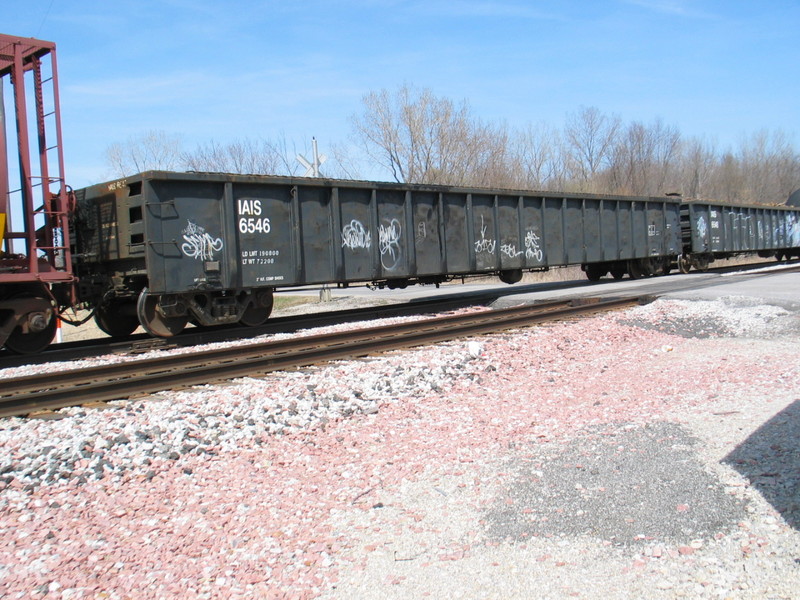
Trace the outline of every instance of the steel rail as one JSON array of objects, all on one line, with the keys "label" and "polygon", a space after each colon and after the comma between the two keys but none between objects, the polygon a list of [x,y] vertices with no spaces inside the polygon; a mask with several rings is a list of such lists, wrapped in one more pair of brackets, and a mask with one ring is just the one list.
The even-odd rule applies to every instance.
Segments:
[{"label": "steel rail", "polygon": [[364,356],[370,354],[522,327],[579,315],[628,307],[644,301],[637,297],[582,303],[567,301],[535,305],[525,305],[462,315],[452,315],[390,325],[277,341],[271,341],[184,354],[180,354],[46,374],[0,380],[0,417],[25,415],[32,412],[107,401],[244,377],[324,362]]},{"label": "steel rail", "polygon": [[[111,354],[141,353],[153,350],[165,350],[238,340],[247,341],[247,339],[269,334],[294,332],[298,330],[344,323],[391,317],[439,313],[469,306],[484,305],[511,292],[494,290],[450,294],[430,299],[416,300],[351,309],[323,311],[299,315],[271,317],[265,324],[253,327],[237,326],[216,326],[208,328],[189,328],[173,338],[154,338],[148,334],[134,334],[123,339],[110,337],[104,337],[52,345],[39,355],[19,355],[0,349],[0,369],[59,361],[66,361]],[[516,289],[523,292],[531,286]]]}]

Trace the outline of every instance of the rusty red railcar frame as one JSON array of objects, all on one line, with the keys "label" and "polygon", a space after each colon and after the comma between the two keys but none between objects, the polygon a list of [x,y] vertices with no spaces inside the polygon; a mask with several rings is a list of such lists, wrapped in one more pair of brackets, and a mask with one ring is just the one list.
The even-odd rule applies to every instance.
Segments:
[{"label": "rusty red railcar frame", "polygon": [[[0,251],[0,284],[38,282],[44,284],[74,282],[70,253],[69,214],[74,201],[64,179],[64,164],[55,44],[41,40],[0,34],[0,212],[6,216]],[[3,94],[5,81],[10,81],[13,97],[9,104],[13,105],[16,134],[7,126]],[[7,137],[15,137],[19,168],[18,179],[13,179]],[[33,99],[29,102],[26,79],[31,79],[33,87]],[[36,161],[30,137],[37,137]],[[35,113],[35,123],[28,115],[30,107]],[[11,184],[19,184],[19,188],[11,189]]]}]

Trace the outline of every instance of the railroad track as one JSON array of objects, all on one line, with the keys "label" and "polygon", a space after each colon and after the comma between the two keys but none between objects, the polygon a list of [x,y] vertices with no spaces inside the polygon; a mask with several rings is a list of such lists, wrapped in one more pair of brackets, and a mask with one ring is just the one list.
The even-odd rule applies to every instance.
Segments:
[{"label": "railroad track", "polygon": [[597,312],[624,308],[651,300],[639,297],[608,300],[554,302],[425,319],[407,323],[277,341],[247,344],[234,347],[130,361],[122,363],[2,380],[0,395],[0,416],[18,416],[40,411],[127,398],[243,377],[252,376],[334,360],[352,358],[381,352],[510,329]]},{"label": "railroad track", "polygon": [[[109,354],[124,354],[141,353],[152,350],[168,350],[179,347],[188,347],[250,338],[277,333],[290,333],[303,329],[378,318],[439,313],[469,306],[487,305],[506,296],[572,287],[585,290],[595,286],[603,286],[611,281],[592,282],[584,279],[577,281],[560,281],[517,285],[478,291],[460,291],[432,298],[353,309],[323,311],[311,314],[270,318],[266,324],[256,327],[232,327],[188,328],[178,336],[171,338],[154,338],[146,334],[136,334],[123,339],[105,337],[52,345],[41,354],[31,355],[19,355],[0,349],[0,369],[59,361],[64,362]],[[756,263],[710,268],[707,274],[721,274],[737,272],[746,274],[748,270],[777,265],[774,263]],[[684,286],[676,288],[672,276],[651,281],[663,285],[646,293],[654,295],[685,288],[695,288],[699,284],[693,279]],[[783,271],[791,272],[800,269],[799,260],[784,264]],[[713,280],[704,285],[719,285],[725,281]]]},{"label": "railroad track", "polygon": [[123,339],[106,337],[51,345],[39,355],[18,355],[4,350],[0,352],[0,369],[52,362],[63,362],[108,354],[124,354],[141,353],[153,350],[169,350],[180,347],[187,347],[238,340],[279,333],[291,333],[299,330],[373,319],[439,313],[475,305],[486,304],[505,294],[496,291],[454,294],[443,297],[392,304],[376,305],[364,308],[333,310],[294,316],[270,318],[266,324],[255,327],[236,326],[232,327],[189,328],[177,336],[170,338],[155,338],[147,334],[134,334]]}]

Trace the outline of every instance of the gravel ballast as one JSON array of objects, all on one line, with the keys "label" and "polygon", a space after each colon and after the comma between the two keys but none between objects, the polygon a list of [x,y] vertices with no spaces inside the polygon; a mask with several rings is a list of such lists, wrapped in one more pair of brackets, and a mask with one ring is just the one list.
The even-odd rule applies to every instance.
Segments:
[{"label": "gravel ballast", "polygon": [[51,419],[4,419],[0,426],[0,596],[12,598],[415,598],[419,597],[502,598],[795,598],[800,587],[800,399],[797,313],[738,297],[713,301],[664,300],[619,313],[278,374],[115,403],[104,409],[67,408]]}]

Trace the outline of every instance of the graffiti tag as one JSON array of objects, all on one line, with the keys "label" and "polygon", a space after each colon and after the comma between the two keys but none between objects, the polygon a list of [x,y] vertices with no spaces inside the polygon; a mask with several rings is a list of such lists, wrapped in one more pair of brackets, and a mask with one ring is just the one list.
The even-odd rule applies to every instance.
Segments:
[{"label": "graffiti tag", "polygon": [[342,247],[346,247],[352,250],[362,248],[371,248],[371,234],[363,225],[360,221],[353,219],[350,223],[344,226],[342,232]]},{"label": "graffiti tag", "polygon": [[500,248],[500,252],[511,258],[514,258],[523,254],[523,251],[517,251],[515,244],[502,244]]},{"label": "graffiti tag", "polygon": [[223,242],[222,238],[216,238],[206,232],[205,228],[196,224],[189,220],[187,226],[182,232],[185,241],[180,248],[186,256],[193,259],[210,261],[214,259],[214,252],[219,252],[223,247]]},{"label": "graffiti tag", "polygon": [[485,236],[487,228],[485,224],[483,215],[481,215],[481,222],[480,239],[475,241],[475,253],[485,252],[490,254],[494,254],[497,242],[494,240],[487,239]]},{"label": "graffiti tag", "polygon": [[543,252],[540,247],[540,238],[534,231],[530,230],[526,232],[525,241],[525,251],[526,259],[534,259],[538,262],[541,262],[543,258]]},{"label": "graffiti tag", "polygon": [[402,229],[398,219],[392,219],[387,225],[381,224],[379,228],[379,245],[382,264],[386,270],[394,270],[398,265],[400,257],[400,241]]}]

